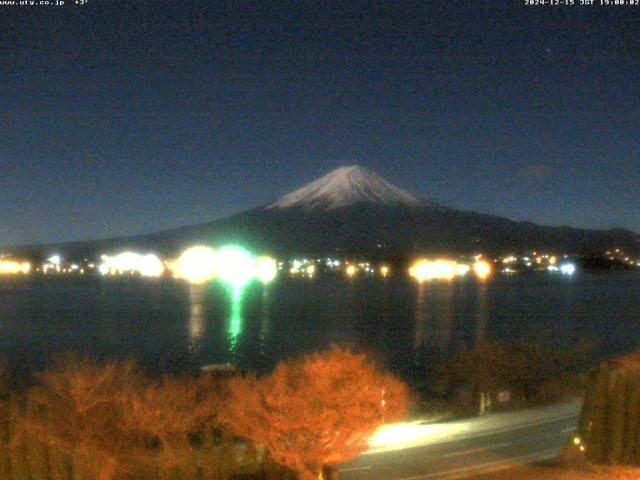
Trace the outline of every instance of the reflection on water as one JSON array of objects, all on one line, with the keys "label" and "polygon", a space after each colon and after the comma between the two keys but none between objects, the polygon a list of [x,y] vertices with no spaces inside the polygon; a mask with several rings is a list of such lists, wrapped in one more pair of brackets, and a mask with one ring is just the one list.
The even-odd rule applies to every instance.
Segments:
[{"label": "reflection on water", "polygon": [[243,287],[233,287],[231,298],[231,311],[227,329],[229,337],[229,350],[233,364],[237,362],[238,346],[238,339],[241,334],[243,329],[242,306],[242,301]]},{"label": "reflection on water", "polygon": [[189,340],[190,338],[189,348],[192,353],[196,353],[199,352],[202,346],[202,339],[204,332],[204,285],[199,285],[191,284],[189,289],[190,297],[190,303],[189,332]]},{"label": "reflection on water", "polygon": [[572,278],[540,274],[496,277],[485,283],[469,278],[447,284],[435,281],[421,285],[399,278],[376,279],[320,277],[314,280],[284,279],[264,288],[254,283],[235,293],[220,283],[190,287],[170,280],[154,282],[115,278],[90,280],[50,278],[0,282],[0,352],[14,365],[31,369],[47,365],[49,355],[78,350],[102,358],[134,358],[146,367],[169,371],[188,370],[206,364],[233,362],[243,369],[271,369],[277,361],[295,354],[320,350],[334,343],[348,344],[376,354],[393,369],[413,373],[434,356],[443,357],[464,345],[470,346],[480,339],[514,339],[529,336],[534,329],[554,336],[558,343],[568,344],[581,336],[598,341],[597,357],[632,351],[640,346],[640,273],[585,274]]},{"label": "reflection on water", "polygon": [[265,285],[262,292],[262,312],[260,324],[260,347],[261,355],[264,356],[265,355],[266,341],[269,335],[271,327],[270,322],[270,292],[269,288]]},{"label": "reflection on water", "polygon": [[444,282],[437,286],[439,293],[435,292],[438,297],[433,300],[440,304],[439,311],[434,315],[433,320],[437,331],[436,346],[441,349],[445,349],[451,345],[454,314],[453,296],[455,286],[455,282]]},{"label": "reflection on water", "polygon": [[480,281],[477,287],[477,300],[476,325],[474,342],[477,344],[485,340],[487,333],[487,329],[489,317],[488,312],[488,301],[487,296],[488,282]]},{"label": "reflection on water", "polygon": [[[244,287],[234,287],[227,291],[228,295],[215,296],[214,311],[219,311],[221,307],[228,308],[229,315],[223,324],[222,319],[206,318],[205,313],[205,299],[207,295],[205,285],[190,284],[189,289],[189,318],[188,323],[189,351],[192,357],[197,360],[237,364],[239,345],[239,340],[244,330],[243,305]],[[224,327],[224,341],[228,346],[221,346],[219,334]],[[217,353],[221,347],[225,352],[222,357]],[[216,291],[215,286],[211,291]],[[263,329],[269,328],[263,325]],[[210,324],[208,329],[206,323]]]},{"label": "reflection on water", "polygon": [[418,285],[418,291],[415,312],[415,323],[414,348],[414,355],[417,354],[418,350],[424,345],[426,332],[426,313],[425,290],[425,284],[421,282]]},{"label": "reflection on water", "polygon": [[[401,336],[402,327],[398,328],[398,323],[386,323],[395,317],[393,287],[385,283],[375,302],[361,296],[366,285],[350,281],[342,285],[340,296],[335,291],[328,303],[326,294],[307,300],[304,310],[291,309],[282,311],[277,290],[270,286],[262,286],[259,290],[255,286],[227,287],[218,284],[189,286],[188,345],[191,359],[197,363],[231,363],[237,365],[258,361],[266,365],[273,355],[272,336],[277,341],[280,335],[273,330],[274,318],[294,314],[298,311],[324,311],[324,328],[330,341],[352,341],[358,337],[359,325],[365,318],[380,316],[382,321],[374,328],[366,328],[368,341],[382,344],[388,341],[388,328],[392,328],[394,336]],[[480,339],[485,335],[489,318],[487,310],[486,283],[478,283],[472,290],[458,282],[426,282],[412,285],[410,298],[414,323],[404,324],[414,331],[410,333],[412,341],[406,345],[415,365],[422,363],[426,353],[435,351],[445,353],[452,348],[454,342],[461,340],[459,333],[461,318],[468,319],[467,324],[473,328],[467,339]],[[473,310],[465,310],[465,297],[475,303]],[[305,329],[298,335],[314,340],[311,336],[307,337],[309,329]]]},{"label": "reflection on water", "polygon": [[453,300],[455,286],[453,282],[434,282],[430,283],[419,283],[416,299],[415,313],[414,354],[424,347],[429,347],[444,350],[451,345],[453,333],[453,324],[455,316],[455,306]]}]

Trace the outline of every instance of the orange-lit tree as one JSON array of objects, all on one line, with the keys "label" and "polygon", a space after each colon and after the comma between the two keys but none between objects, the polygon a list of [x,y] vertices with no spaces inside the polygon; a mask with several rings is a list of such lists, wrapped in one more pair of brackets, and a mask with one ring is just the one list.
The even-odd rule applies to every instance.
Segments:
[{"label": "orange-lit tree", "polygon": [[204,379],[199,379],[188,376],[176,377],[168,376],[159,381],[146,383],[138,388],[125,400],[119,427],[123,436],[130,445],[140,444],[148,446],[140,463],[145,460],[163,470],[181,468],[191,474],[198,468],[195,460],[194,435],[202,431],[205,425],[215,424],[218,391]]},{"label": "orange-lit tree", "polygon": [[131,455],[131,446],[123,441],[120,429],[123,401],[133,390],[141,379],[132,363],[121,364],[111,363],[105,366],[100,366],[74,358],[68,358],[59,363],[53,370],[38,375],[38,384],[27,393],[25,414],[20,421],[23,433],[44,443],[72,459],[78,478],[94,478],[100,480],[111,480],[115,475],[122,459]]},{"label": "orange-lit tree", "polygon": [[130,473],[138,474],[150,471],[169,472],[176,468],[190,472],[196,470],[195,460],[194,436],[201,432],[205,425],[215,425],[215,409],[219,386],[206,378],[182,377],[166,377],[158,381],[150,379],[140,373],[132,363],[110,363],[103,366],[72,357],[64,360],[55,368],[38,376],[39,383],[27,393],[25,414],[21,418],[22,439],[39,441],[71,459],[76,472],[75,477],[84,479],[111,480]]},{"label": "orange-lit tree", "polygon": [[229,384],[229,401],[223,413],[223,419],[235,434],[264,446],[275,461],[297,472],[301,479],[323,479],[323,466],[337,465],[351,459],[366,449],[369,437],[381,424],[398,420],[405,415],[407,396],[406,386],[390,374],[380,371],[377,366],[364,355],[334,346],[328,352],[315,354],[279,363],[273,373],[260,378],[250,376],[234,378]]}]

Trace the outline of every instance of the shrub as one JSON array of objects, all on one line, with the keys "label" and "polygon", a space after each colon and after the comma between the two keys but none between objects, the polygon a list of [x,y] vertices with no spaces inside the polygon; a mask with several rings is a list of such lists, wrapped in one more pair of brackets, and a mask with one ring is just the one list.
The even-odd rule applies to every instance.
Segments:
[{"label": "shrub", "polygon": [[264,446],[275,461],[297,472],[301,479],[323,479],[323,466],[340,464],[351,459],[366,449],[369,437],[383,423],[400,419],[405,415],[407,394],[406,387],[390,374],[382,372],[362,354],[358,354],[334,346],[327,353],[318,353],[280,363],[272,374],[259,378],[250,375],[234,379],[229,384],[230,397],[223,415],[224,421],[235,434]]}]

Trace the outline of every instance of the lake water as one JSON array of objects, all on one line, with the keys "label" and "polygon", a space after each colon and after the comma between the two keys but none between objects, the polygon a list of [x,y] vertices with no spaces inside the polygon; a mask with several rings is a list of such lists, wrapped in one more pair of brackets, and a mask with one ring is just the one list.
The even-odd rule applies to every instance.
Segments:
[{"label": "lake water", "polygon": [[231,363],[245,369],[263,371],[272,367],[276,361],[296,353],[323,349],[332,343],[351,344],[370,351],[405,378],[421,374],[426,359],[446,355],[464,343],[470,344],[482,337],[518,338],[542,335],[563,346],[582,338],[598,341],[597,356],[609,356],[640,348],[640,272],[584,273],[571,277],[543,273],[495,277],[483,284],[471,278],[450,282],[419,285],[407,278],[348,278],[329,276],[310,279],[280,279],[270,285],[251,284],[241,292],[232,292],[218,283],[196,288],[169,279],[40,277],[0,280],[0,351],[19,372],[42,368],[53,353],[73,351],[99,358],[133,358],[153,371],[196,371],[202,364]]}]

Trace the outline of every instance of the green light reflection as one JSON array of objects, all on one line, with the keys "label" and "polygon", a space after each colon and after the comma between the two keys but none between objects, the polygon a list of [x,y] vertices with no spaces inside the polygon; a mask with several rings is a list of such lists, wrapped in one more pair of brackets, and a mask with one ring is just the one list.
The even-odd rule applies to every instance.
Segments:
[{"label": "green light reflection", "polygon": [[228,329],[229,339],[229,350],[234,362],[237,360],[238,339],[243,330],[242,305],[242,295],[244,288],[241,286],[232,286],[231,305],[231,310]]}]

